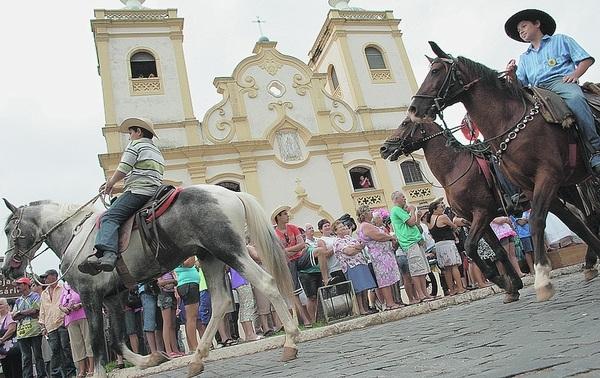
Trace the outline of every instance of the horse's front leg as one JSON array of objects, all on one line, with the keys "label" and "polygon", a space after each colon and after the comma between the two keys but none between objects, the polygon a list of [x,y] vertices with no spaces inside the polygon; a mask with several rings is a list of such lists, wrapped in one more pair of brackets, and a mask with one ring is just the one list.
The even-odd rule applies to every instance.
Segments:
[{"label": "horse's front leg", "polygon": [[555,291],[550,279],[550,273],[552,268],[546,252],[545,239],[545,234],[546,220],[549,209],[553,201],[558,201],[556,195],[559,187],[551,182],[539,182],[539,184],[537,179],[535,186],[531,203],[532,207],[529,221],[534,249],[534,258],[535,280],[534,287],[536,291],[536,296],[538,301],[544,301],[548,300],[554,295]]},{"label": "horse's front leg", "polygon": [[487,226],[491,220],[489,216],[479,211],[473,211],[473,220],[467,237],[465,241],[465,250],[468,255],[479,268],[486,278],[500,287],[506,290],[506,282],[503,277],[500,276],[498,271],[484,262],[481,258],[478,252],[479,241],[482,237],[484,233],[486,224]]},{"label": "horse's front leg", "polygon": [[517,273],[509,259],[506,250],[502,246],[496,235],[488,223],[484,231],[485,239],[493,250],[496,256],[503,266],[508,276],[505,279],[505,289],[507,294],[504,299],[504,303],[510,303],[518,300],[520,296],[519,291],[523,286],[522,280]]},{"label": "horse's front leg", "polygon": [[104,366],[107,362],[105,359],[105,348],[104,325],[102,309],[102,300],[103,294],[101,293],[81,292],[81,297],[87,318],[90,332],[92,348],[94,356],[94,377],[106,377],[107,375]]}]

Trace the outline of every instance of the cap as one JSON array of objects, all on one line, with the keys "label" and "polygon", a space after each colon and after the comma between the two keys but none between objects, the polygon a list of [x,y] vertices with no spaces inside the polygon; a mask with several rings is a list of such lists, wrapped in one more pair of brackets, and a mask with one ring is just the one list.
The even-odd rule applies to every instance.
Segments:
[{"label": "cap", "polygon": [[42,275],[39,277],[47,277],[49,275],[57,276],[57,278],[59,274],[58,273],[55,269],[49,269]]},{"label": "cap", "polygon": [[25,285],[31,286],[32,282],[31,279],[30,279],[26,277],[20,277],[13,282],[16,284],[27,284]]}]

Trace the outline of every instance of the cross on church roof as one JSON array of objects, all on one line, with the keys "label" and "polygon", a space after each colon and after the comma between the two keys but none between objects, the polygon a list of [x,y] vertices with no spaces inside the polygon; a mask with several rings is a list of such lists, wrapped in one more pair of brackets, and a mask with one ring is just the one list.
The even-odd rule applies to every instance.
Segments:
[{"label": "cross on church roof", "polygon": [[264,36],[261,24],[266,23],[266,21],[262,20],[261,20],[259,16],[256,16],[256,20],[252,21],[253,23],[257,23],[259,29],[260,35],[260,37],[262,37]]}]

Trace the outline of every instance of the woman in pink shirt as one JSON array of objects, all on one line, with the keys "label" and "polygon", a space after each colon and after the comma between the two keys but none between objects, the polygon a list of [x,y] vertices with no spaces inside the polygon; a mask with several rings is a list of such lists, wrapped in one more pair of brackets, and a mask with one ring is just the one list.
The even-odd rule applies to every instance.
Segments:
[{"label": "woman in pink shirt", "polygon": [[64,324],[68,331],[70,340],[73,360],[78,364],[78,377],[93,376],[94,372],[94,360],[87,318],[79,295],[69,284],[65,282],[60,298],[59,309],[65,313],[64,320]]}]

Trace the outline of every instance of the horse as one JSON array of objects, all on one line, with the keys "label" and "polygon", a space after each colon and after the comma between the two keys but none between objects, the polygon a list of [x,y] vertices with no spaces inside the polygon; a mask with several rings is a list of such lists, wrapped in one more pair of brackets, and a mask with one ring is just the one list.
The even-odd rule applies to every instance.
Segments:
[{"label": "horse", "polygon": [[[295,341],[299,333],[298,325],[291,316],[283,296],[291,299],[292,281],[283,249],[266,214],[254,197],[249,194],[236,192],[214,185],[197,185],[184,188],[169,209],[159,218],[155,220],[160,240],[171,248],[158,251],[155,262],[143,260],[142,242],[138,233],[132,233],[129,247],[121,255],[136,282],[146,282],[158,276],[149,266],[158,264],[161,274],[172,270],[189,256],[197,256],[202,262],[203,270],[212,299],[212,316],[189,366],[188,376],[196,376],[204,370],[203,359],[207,357],[211,341],[222,318],[231,301],[224,283],[225,264],[235,269],[268,298],[285,326],[285,338],[282,361],[296,359],[297,349]],[[126,289],[118,272],[103,272],[94,276],[82,273],[73,267],[86,259],[93,249],[96,230],[95,223],[99,214],[89,207],[79,212],[74,205],[64,205],[49,201],[38,201],[18,208],[5,199],[3,200],[12,214],[5,224],[8,246],[2,271],[5,276],[15,278],[24,274],[26,262],[33,258],[32,254],[44,242],[61,260],[60,268],[65,280],[79,292],[89,321],[97,375],[105,376],[103,349],[104,341],[102,305],[108,310],[113,331],[109,340],[116,351],[141,369],[164,362],[165,358],[158,354],[143,356],[133,353],[125,344],[123,306],[121,296]],[[245,225],[251,241],[256,245],[267,273],[250,258],[246,246]]]},{"label": "horse", "polygon": [[502,78],[499,73],[481,64],[464,57],[455,58],[447,54],[433,42],[429,42],[437,57],[431,60],[429,72],[417,92],[408,110],[412,120],[433,119],[447,107],[459,101],[464,105],[473,121],[478,125],[500,166],[501,171],[513,184],[519,187],[530,201],[532,210],[530,220],[534,247],[535,275],[534,287],[538,301],[550,300],[555,291],[549,277],[551,267],[544,244],[545,221],[548,211],[552,211],[572,230],[586,242],[597,258],[586,260],[586,268],[592,270],[600,252],[600,241],[580,217],[556,195],[561,191],[563,197],[578,197],[576,184],[585,182],[590,176],[581,153],[577,153],[575,165],[568,164],[571,151],[569,144],[570,135],[562,129],[546,122],[541,116],[539,103],[529,104],[519,86]]},{"label": "horse", "polygon": [[[476,157],[454,138],[451,133],[446,131],[433,122],[413,122],[408,116],[385,142],[380,149],[380,154],[382,158],[394,161],[402,154],[407,155],[422,148],[429,167],[434,175],[443,187],[452,210],[459,216],[468,220],[471,224],[470,231],[465,242],[465,249],[468,255],[476,264],[489,280],[506,290],[504,303],[514,302],[519,299],[519,291],[524,285],[509,261],[506,252],[491,228],[490,223],[498,213],[497,201],[494,193],[479,170],[479,166],[475,161]],[[488,265],[482,260],[477,252],[478,243],[481,237],[486,240],[504,266],[508,275],[504,277],[499,275],[496,268]],[[453,161],[453,166],[447,163]]]}]

